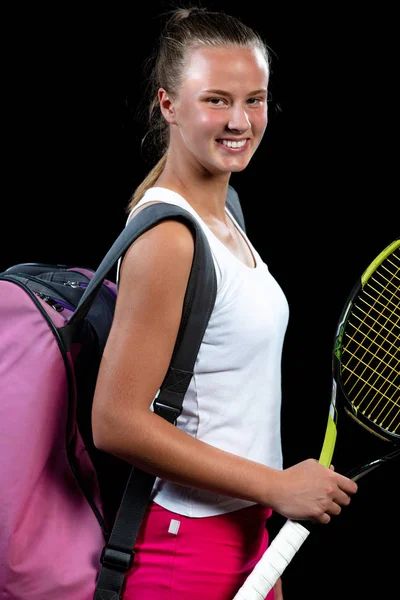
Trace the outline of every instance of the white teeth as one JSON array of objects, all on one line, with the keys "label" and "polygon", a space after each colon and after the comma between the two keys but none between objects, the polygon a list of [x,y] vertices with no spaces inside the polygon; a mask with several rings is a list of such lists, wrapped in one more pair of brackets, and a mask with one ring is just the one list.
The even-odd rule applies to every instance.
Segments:
[{"label": "white teeth", "polygon": [[239,141],[235,141],[221,140],[223,145],[224,145],[231,148],[240,148],[244,146],[246,142],[246,140]]}]

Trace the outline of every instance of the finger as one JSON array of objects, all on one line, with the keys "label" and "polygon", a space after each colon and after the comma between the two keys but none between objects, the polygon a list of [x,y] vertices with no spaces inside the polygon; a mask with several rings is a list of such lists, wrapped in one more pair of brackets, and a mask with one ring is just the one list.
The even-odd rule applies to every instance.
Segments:
[{"label": "finger", "polygon": [[330,515],[327,512],[322,514],[318,517],[312,518],[311,521],[316,524],[327,524],[329,523],[331,519]]},{"label": "finger", "polygon": [[347,493],[339,489],[334,498],[333,497],[333,501],[341,505],[342,506],[347,506],[350,504],[351,498]]},{"label": "finger", "polygon": [[353,481],[344,476],[341,476],[339,483],[340,488],[348,495],[352,495],[356,493],[358,489],[358,485]]},{"label": "finger", "polygon": [[333,501],[329,510],[329,514],[333,516],[338,516],[341,512],[342,508],[338,503],[334,502]]}]

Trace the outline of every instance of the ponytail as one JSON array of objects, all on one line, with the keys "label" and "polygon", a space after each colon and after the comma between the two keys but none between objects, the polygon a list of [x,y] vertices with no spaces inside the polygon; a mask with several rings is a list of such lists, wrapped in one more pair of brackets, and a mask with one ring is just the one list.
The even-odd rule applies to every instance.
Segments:
[{"label": "ponytail", "polygon": [[130,213],[143,196],[148,189],[152,187],[163,171],[165,166],[166,160],[166,153],[164,153],[160,160],[156,164],[147,175],[146,177],[136,189],[131,198],[127,206],[126,211],[128,213]]}]

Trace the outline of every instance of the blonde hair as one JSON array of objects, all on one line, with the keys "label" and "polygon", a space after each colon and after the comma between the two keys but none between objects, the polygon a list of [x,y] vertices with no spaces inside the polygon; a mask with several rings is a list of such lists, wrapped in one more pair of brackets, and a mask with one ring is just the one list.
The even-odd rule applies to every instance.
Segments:
[{"label": "blonde hair", "polygon": [[233,45],[243,47],[257,47],[262,51],[268,65],[270,65],[270,56],[268,47],[259,34],[235,17],[228,15],[223,12],[212,12],[204,8],[193,7],[189,8],[176,8],[169,12],[169,16],[160,36],[158,47],[149,60],[146,66],[150,66],[148,85],[148,89],[150,97],[150,105],[148,109],[148,119],[149,129],[142,141],[142,147],[145,142],[150,143],[159,156],[158,161],[145,178],[135,190],[126,208],[128,214],[139,201],[147,190],[152,187],[163,171],[165,166],[169,141],[169,125],[164,119],[159,108],[157,92],[160,87],[164,88],[172,98],[179,93],[187,54],[191,49],[201,46],[220,46]]}]

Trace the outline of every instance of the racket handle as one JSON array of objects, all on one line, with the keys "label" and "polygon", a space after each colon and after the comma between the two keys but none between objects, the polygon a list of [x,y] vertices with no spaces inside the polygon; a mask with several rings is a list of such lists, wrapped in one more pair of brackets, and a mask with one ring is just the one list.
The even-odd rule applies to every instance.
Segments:
[{"label": "racket handle", "polygon": [[273,540],[242,586],[232,600],[265,600],[267,595],[308,536],[310,531],[296,521],[287,520]]}]

